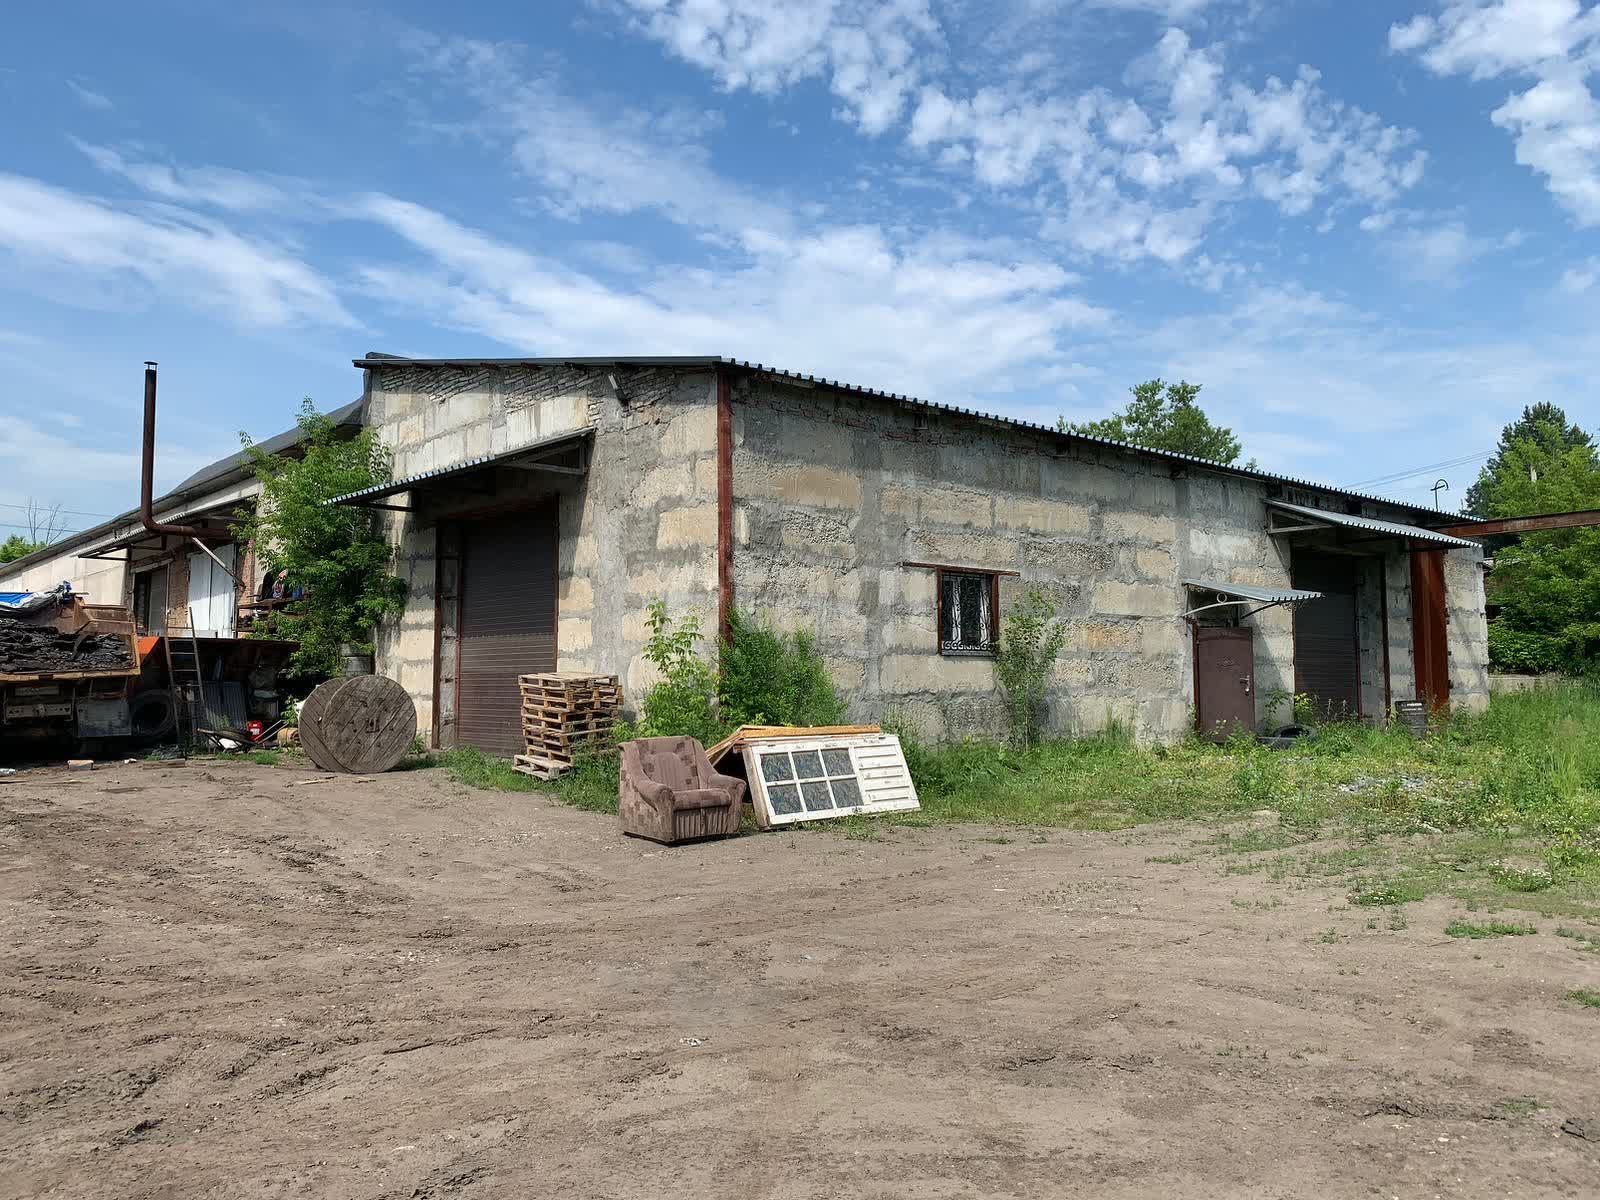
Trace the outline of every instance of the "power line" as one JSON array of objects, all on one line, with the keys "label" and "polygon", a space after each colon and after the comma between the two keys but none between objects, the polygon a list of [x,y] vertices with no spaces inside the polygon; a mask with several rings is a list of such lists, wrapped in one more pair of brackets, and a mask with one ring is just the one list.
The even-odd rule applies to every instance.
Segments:
[{"label": "power line", "polygon": [[1349,488],[1365,487],[1401,481],[1429,471],[1461,466],[1490,457],[1495,451],[1485,451],[1448,460],[1421,465],[1385,475],[1362,480],[1345,485]]},{"label": "power line", "polygon": [[104,519],[109,519],[116,515],[78,510],[72,510],[35,504],[30,505],[11,502],[0,502],[0,508],[8,508],[44,514],[54,513]]}]

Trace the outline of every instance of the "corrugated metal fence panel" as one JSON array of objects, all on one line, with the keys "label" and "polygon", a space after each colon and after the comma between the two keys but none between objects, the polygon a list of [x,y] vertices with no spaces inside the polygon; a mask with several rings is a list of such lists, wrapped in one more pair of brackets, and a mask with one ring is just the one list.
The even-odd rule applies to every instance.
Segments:
[{"label": "corrugated metal fence panel", "polygon": [[1355,568],[1357,560],[1349,556],[1327,555],[1296,549],[1293,558],[1293,580],[1295,588],[1322,591],[1323,598],[1300,605],[1295,614],[1294,653],[1296,692],[1314,695],[1325,711],[1334,716],[1356,716],[1359,711],[1359,668]]},{"label": "corrugated metal fence panel", "polygon": [[556,669],[557,517],[553,506],[464,525],[457,695],[457,741],[506,757],[524,752],[518,675]]}]

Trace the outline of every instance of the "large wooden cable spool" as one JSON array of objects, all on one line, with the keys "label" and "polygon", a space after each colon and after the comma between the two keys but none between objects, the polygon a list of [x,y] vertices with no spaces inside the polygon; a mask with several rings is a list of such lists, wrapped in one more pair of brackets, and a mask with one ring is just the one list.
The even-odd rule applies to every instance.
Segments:
[{"label": "large wooden cable spool", "polygon": [[417,733],[416,707],[410,696],[397,682],[381,676],[369,675],[340,678],[326,682],[314,689],[301,706],[299,721],[300,744],[314,764],[325,771],[370,774],[388,771],[401,762]]}]

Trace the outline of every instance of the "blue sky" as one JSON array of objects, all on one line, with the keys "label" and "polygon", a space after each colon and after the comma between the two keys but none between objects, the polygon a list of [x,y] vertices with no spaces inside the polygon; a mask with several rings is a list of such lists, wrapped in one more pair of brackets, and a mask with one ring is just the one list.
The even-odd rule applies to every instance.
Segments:
[{"label": "blue sky", "polygon": [[[0,519],[14,523],[29,498],[64,505],[76,526],[130,506],[136,489],[141,360],[162,361],[161,484],[231,449],[241,428],[263,437],[288,425],[303,394],[329,409],[359,394],[350,359],[372,349],[430,355],[720,353],[1035,420],[1103,415],[1140,379],[1188,377],[1266,468],[1348,485],[1488,452],[1502,424],[1533,400],[1552,399],[1594,429],[1600,206],[1600,14],[1575,0],[988,0],[581,0],[533,4],[239,5],[152,1],[139,5],[12,6],[0,58]],[[1371,487],[1416,502],[1442,474],[1460,500],[1476,460]]]}]

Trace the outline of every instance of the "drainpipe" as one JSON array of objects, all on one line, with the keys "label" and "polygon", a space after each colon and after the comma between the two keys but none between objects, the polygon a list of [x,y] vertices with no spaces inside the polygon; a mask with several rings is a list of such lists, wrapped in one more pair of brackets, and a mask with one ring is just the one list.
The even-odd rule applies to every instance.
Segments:
[{"label": "drainpipe", "polygon": [[146,360],[145,365],[140,517],[141,526],[152,533],[186,539],[192,542],[232,579],[239,584],[240,578],[202,539],[201,531],[191,526],[160,523],[153,518],[153,479],[157,376],[157,363]]},{"label": "drainpipe", "polygon": [[155,521],[153,511],[153,475],[155,440],[157,373],[157,363],[146,360],[144,378],[144,400],[140,519],[142,526],[153,533],[200,541],[200,531],[190,526],[163,524]]},{"label": "drainpipe", "polygon": [[732,484],[733,454],[733,436],[731,383],[726,366],[718,366],[716,376],[717,574],[718,578],[718,636],[725,641],[730,637],[730,623],[734,597],[733,576],[733,488]]}]

